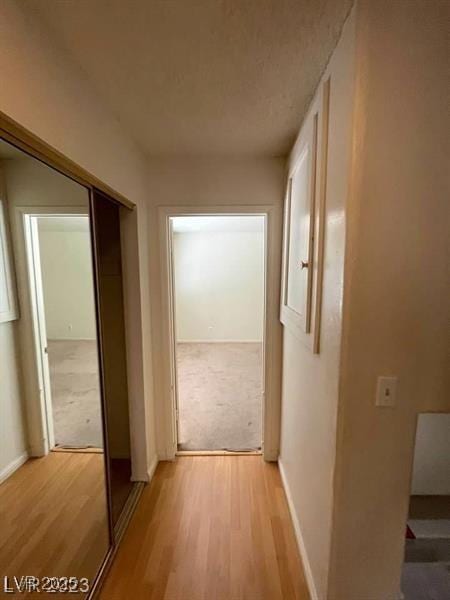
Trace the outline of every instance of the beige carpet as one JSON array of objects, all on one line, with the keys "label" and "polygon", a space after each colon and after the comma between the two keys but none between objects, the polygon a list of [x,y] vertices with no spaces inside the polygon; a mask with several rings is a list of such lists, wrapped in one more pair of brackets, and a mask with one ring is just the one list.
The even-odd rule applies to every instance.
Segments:
[{"label": "beige carpet", "polygon": [[177,371],[178,381],[179,427],[178,438],[180,450],[247,450],[260,448],[262,436],[262,344],[256,343],[179,343],[177,347]]},{"label": "beige carpet", "polygon": [[97,349],[96,340],[48,340],[48,347],[55,441],[56,445],[75,447],[103,447]]}]

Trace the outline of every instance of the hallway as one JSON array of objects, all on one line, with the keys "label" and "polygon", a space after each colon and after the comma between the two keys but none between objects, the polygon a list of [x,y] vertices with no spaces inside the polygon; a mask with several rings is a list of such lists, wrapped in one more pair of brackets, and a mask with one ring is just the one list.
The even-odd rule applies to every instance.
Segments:
[{"label": "hallway", "polygon": [[151,484],[146,487],[105,582],[101,596],[103,600],[144,598],[148,599],[193,600],[263,600],[290,599],[307,600],[309,596],[278,468],[275,464],[264,462],[260,456],[198,456],[194,457],[180,457],[174,462],[164,462],[159,464]]},{"label": "hallway", "polygon": [[400,600],[450,600],[450,514],[442,505],[450,495],[450,386],[449,367],[450,277],[448,162],[450,154],[448,95],[450,0],[0,0],[0,256],[0,594],[44,591],[39,578],[65,597],[68,585],[86,600]]}]

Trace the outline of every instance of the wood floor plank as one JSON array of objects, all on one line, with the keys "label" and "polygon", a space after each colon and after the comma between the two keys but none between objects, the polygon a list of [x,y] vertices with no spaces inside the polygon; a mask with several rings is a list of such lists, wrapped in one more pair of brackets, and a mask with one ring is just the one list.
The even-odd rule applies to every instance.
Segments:
[{"label": "wood floor plank", "polygon": [[135,513],[118,551],[101,593],[101,600],[212,600],[309,600],[309,594],[277,465],[265,463],[260,456],[183,456],[170,463],[164,462],[159,464],[151,484],[144,490]]},{"label": "wood floor plank", "polygon": [[[102,454],[62,453],[50,453],[47,457],[30,459],[0,486],[0,572],[2,589],[5,575],[10,578],[31,575],[37,577],[86,577],[92,582],[108,550],[109,542],[104,470],[104,459]],[[68,593],[51,593],[52,598],[66,598]],[[0,588],[0,597],[8,597],[12,594],[5,594]],[[31,593],[19,593],[20,597],[29,597]],[[76,594],[79,599],[86,594]]]}]

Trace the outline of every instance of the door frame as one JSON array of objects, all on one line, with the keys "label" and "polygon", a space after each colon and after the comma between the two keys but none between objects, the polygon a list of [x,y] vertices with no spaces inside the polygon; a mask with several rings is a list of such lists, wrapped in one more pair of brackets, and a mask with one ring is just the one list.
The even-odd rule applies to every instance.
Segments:
[{"label": "door frame", "polygon": [[22,310],[21,337],[23,352],[23,374],[28,422],[29,450],[31,456],[46,456],[55,445],[54,435],[48,357],[44,350],[46,342],[46,332],[41,267],[36,218],[44,216],[64,217],[89,216],[89,205],[84,206],[15,206],[13,227],[17,250],[16,271],[19,281],[19,299]]},{"label": "door frame", "polygon": [[273,461],[278,459],[280,405],[280,393],[279,378],[276,366],[280,360],[280,350],[277,342],[278,330],[278,296],[274,290],[278,289],[276,253],[271,251],[273,241],[277,238],[276,208],[270,205],[200,206],[158,207],[161,280],[162,329],[163,333],[161,348],[162,353],[161,376],[163,380],[161,401],[159,407],[160,459],[173,460],[177,452],[177,400],[176,379],[174,298],[172,245],[170,219],[174,217],[193,216],[264,216],[264,306],[262,424],[262,453],[265,460]]}]

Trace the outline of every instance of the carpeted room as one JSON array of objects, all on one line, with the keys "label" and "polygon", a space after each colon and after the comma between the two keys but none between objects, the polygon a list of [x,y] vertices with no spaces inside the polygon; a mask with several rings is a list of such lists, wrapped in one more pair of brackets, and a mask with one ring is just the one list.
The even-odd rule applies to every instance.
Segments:
[{"label": "carpeted room", "polygon": [[215,450],[245,451],[260,450],[262,443],[262,392],[263,364],[264,296],[264,216],[206,216],[174,217],[172,221],[174,291],[178,414],[178,449],[182,451]]}]

